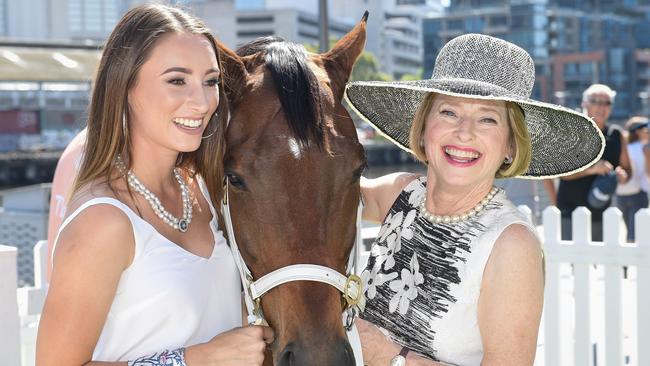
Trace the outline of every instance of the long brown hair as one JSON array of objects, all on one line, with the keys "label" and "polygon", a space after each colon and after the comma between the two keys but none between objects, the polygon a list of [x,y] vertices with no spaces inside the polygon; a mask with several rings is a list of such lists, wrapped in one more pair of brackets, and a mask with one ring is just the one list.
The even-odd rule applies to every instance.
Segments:
[{"label": "long brown hair", "polygon": [[[205,25],[195,17],[177,8],[158,4],[151,4],[136,7],[127,12],[118,23],[106,42],[96,74],[89,111],[86,143],[84,149],[84,157],[73,188],[73,194],[92,181],[104,177],[111,188],[110,174],[115,171],[115,158],[120,153],[128,169],[131,167],[131,150],[128,125],[130,114],[128,106],[128,93],[135,84],[139,72],[159,40],[164,34],[184,32],[206,36],[213,48],[220,68],[222,69],[216,42]],[[195,174],[200,174],[210,191],[210,195],[215,202],[221,195],[221,179],[223,172],[224,131],[228,116],[228,104],[223,89],[223,78],[220,74],[219,101],[216,113],[212,116],[204,133],[213,135],[203,140],[199,148],[193,152],[179,154],[177,165]]]}]

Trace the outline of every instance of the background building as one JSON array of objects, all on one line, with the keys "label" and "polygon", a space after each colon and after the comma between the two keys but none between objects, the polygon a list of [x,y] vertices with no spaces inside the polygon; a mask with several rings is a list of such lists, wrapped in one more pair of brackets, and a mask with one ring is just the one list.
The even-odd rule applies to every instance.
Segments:
[{"label": "background building", "polygon": [[648,1],[578,0],[551,0],[543,2],[532,0],[513,1],[501,0],[452,0],[443,15],[430,17],[423,22],[425,75],[431,73],[439,48],[453,37],[470,32],[487,34],[508,40],[527,50],[535,61],[537,78],[533,97],[575,108],[580,106],[583,90],[593,83],[605,83],[617,91],[612,120],[623,120],[635,113],[647,112],[650,86],[650,68],[648,52],[642,49],[650,47],[650,37],[644,36],[650,29]]},{"label": "background building", "polygon": [[442,5],[437,1],[411,0],[330,0],[330,12],[335,16],[346,18],[356,22],[366,10],[371,11],[367,27],[368,31],[366,50],[374,54],[378,59],[381,71],[387,73],[395,79],[400,79],[406,75],[421,76],[423,68],[423,56],[422,19],[426,16],[442,13]]},{"label": "background building", "polygon": [[0,37],[13,40],[19,39],[23,41],[42,41],[46,40],[59,42],[63,41],[68,42],[74,40],[90,40],[101,41],[108,35],[120,17],[129,5],[129,0],[0,0]]}]

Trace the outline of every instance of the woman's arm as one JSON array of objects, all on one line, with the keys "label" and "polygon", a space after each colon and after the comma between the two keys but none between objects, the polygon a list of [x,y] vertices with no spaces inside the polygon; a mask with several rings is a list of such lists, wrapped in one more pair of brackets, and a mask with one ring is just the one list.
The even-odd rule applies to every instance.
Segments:
[{"label": "woman's arm", "polygon": [[560,179],[565,180],[573,180],[585,177],[591,175],[603,175],[607,174],[615,168],[607,161],[602,159],[592,165],[588,168],[584,170],[574,174],[560,177]]},{"label": "woman's arm", "polygon": [[395,200],[403,189],[413,180],[420,176],[416,174],[400,172],[401,173],[394,173],[373,179],[369,179],[362,177],[360,182],[361,186],[361,190],[364,202],[363,217],[364,220],[381,223],[385,217]]},{"label": "woman's arm", "polygon": [[[40,321],[37,341],[36,362],[37,366],[60,365],[127,365],[127,362],[92,362],[92,355],[114,297],[121,274],[132,262],[134,251],[133,229],[129,220],[118,208],[106,205],[98,205],[87,208],[62,231],[56,249],[52,279]],[[228,362],[233,365],[262,365],[266,344],[274,341],[271,328],[259,326],[245,326],[218,335],[208,342],[189,347],[185,351],[185,359],[188,366],[203,365],[218,365]],[[141,355],[148,358],[154,355]],[[158,353],[166,351],[162,348]]]},{"label": "woman's arm", "polygon": [[134,252],[134,242],[130,220],[118,208],[107,205],[95,205],[84,210],[61,232],[54,256],[54,263],[52,278],[39,325],[36,354],[36,364],[40,366],[55,365],[82,365],[91,361],[92,354],[113,300],[122,271],[131,263]]},{"label": "woman's arm", "polygon": [[642,149],[645,160],[645,170],[646,176],[647,174],[650,179],[650,144],[644,145]]},{"label": "woman's arm", "polygon": [[[400,353],[402,347],[391,340],[388,336],[383,333],[373,324],[362,319],[357,319],[356,324],[361,341],[364,360],[364,365],[373,366],[389,366],[393,358]],[[406,362],[407,366],[442,366],[445,365],[422,357],[413,352],[409,352],[406,358]]]},{"label": "woman's arm", "polygon": [[632,175],[631,161],[629,155],[627,146],[627,142],[621,133],[621,150],[619,162],[619,166],[616,167],[617,179],[619,183],[623,183],[627,182]]},{"label": "woman's arm", "polygon": [[551,205],[556,206],[557,204],[557,191],[555,185],[554,179],[544,179],[543,182],[544,187],[548,195]]},{"label": "woman's arm", "polygon": [[478,307],[478,319],[484,351],[482,366],[533,365],[537,344],[537,338],[543,304],[544,275],[543,270],[543,257],[539,239],[523,225],[511,225],[505,229],[495,244],[484,271]]}]

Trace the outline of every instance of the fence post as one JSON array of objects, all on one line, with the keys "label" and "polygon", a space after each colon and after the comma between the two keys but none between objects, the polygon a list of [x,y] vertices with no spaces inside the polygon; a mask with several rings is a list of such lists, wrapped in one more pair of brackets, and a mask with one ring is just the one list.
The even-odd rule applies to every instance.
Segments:
[{"label": "fence post", "polygon": [[17,285],[17,248],[9,246],[0,245],[0,355],[2,355],[2,364],[9,366],[19,366],[21,362],[20,359],[21,350],[20,345],[20,324],[18,314],[17,299],[16,295]]},{"label": "fence post", "polygon": [[[591,312],[590,301],[590,282],[589,264],[585,260],[584,262],[574,262],[575,282],[574,286],[575,306],[575,333],[574,366],[588,366],[591,352],[590,337],[590,316]],[[572,238],[577,250],[587,253],[591,242],[591,213],[586,207],[577,207],[572,214]]]},{"label": "fence post", "polygon": [[559,248],[561,231],[560,226],[561,221],[560,212],[555,206],[549,206],[543,212],[543,230],[546,267],[544,315],[544,359],[546,365],[560,365],[560,321],[559,303],[560,291],[560,286],[559,263],[554,260],[549,260],[549,255],[553,255]]},{"label": "fence post", "polygon": [[47,275],[48,245],[46,240],[40,240],[34,247],[33,251],[34,273],[34,277],[35,287],[28,286],[19,288],[17,291],[19,310],[20,316],[31,316],[41,314],[48,288]]},{"label": "fence post", "polygon": [[[610,264],[604,264],[605,297],[605,365],[619,366],[623,364],[622,347],[622,308],[621,304],[622,298],[622,267],[618,264]],[[619,209],[615,207],[610,207],[603,213],[603,235],[605,248],[614,255],[621,248],[620,237],[621,231],[622,215]]]},{"label": "fence post", "polygon": [[[637,268],[637,335],[638,365],[650,365],[650,347],[647,346],[650,344],[650,314],[647,309],[650,309],[650,291],[647,290],[650,283],[650,258],[646,257],[643,264],[640,263]],[[638,247],[650,245],[650,209],[642,209],[637,212],[635,216],[635,239]]]},{"label": "fence post", "polygon": [[535,224],[534,223],[532,216],[532,210],[526,205],[521,205],[517,206],[517,208],[521,213],[525,215],[528,220],[531,224]]}]

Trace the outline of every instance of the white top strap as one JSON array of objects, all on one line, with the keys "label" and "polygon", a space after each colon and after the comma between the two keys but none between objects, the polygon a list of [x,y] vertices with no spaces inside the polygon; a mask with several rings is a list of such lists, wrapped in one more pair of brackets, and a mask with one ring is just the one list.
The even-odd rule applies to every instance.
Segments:
[{"label": "white top strap", "polygon": [[116,207],[125,213],[133,224],[130,216],[132,212],[128,206],[116,199],[111,197],[96,197],[89,200],[85,202],[80,206],[64,220],[59,229],[55,238],[52,251],[52,257],[51,259],[53,263],[54,252],[56,248],[60,234],[70,222],[78,216],[81,212],[89,207],[100,204],[107,204]]}]

